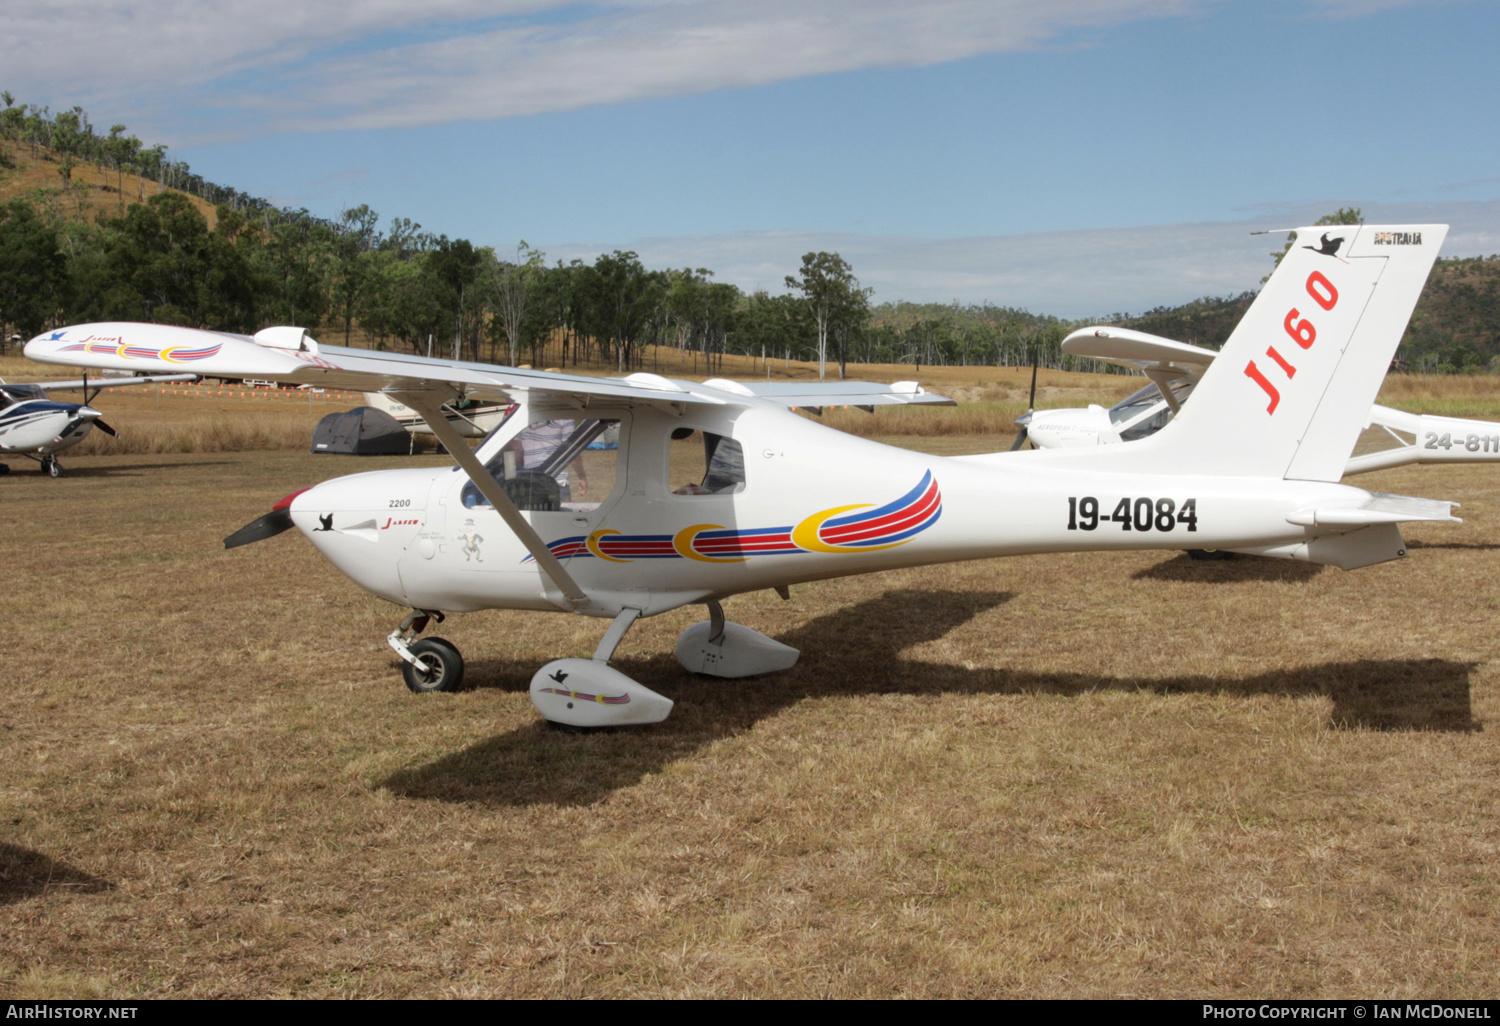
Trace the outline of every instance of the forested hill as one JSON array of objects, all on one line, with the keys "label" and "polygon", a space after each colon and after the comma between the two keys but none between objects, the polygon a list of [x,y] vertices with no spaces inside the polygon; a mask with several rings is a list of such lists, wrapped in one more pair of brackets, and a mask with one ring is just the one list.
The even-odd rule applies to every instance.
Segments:
[{"label": "forested hill", "polygon": [[1469,258],[1438,261],[1414,313],[1399,354],[1414,371],[1446,373],[1486,371],[1500,372],[1500,256],[1492,255],[1486,258]]},{"label": "forested hill", "polygon": [[[1435,373],[1500,372],[1500,255],[1481,258],[1439,259],[1435,265],[1396,357],[1411,371]],[[1218,348],[1225,342],[1257,293],[1247,292],[1233,298],[1204,298],[1181,306],[1156,308],[1140,316],[1114,317],[1108,322],[1176,340]]]},{"label": "forested hill", "polygon": [[0,154],[0,204],[19,199],[43,212],[55,225],[71,220],[97,225],[102,219],[121,216],[131,204],[143,203],[152,196],[169,192],[180,195],[204,217],[211,230],[218,219],[215,205],[204,199],[125,169],[108,167],[80,161],[70,165],[67,187],[63,187],[59,162],[44,150],[32,155],[27,148],[12,146],[8,153]]}]

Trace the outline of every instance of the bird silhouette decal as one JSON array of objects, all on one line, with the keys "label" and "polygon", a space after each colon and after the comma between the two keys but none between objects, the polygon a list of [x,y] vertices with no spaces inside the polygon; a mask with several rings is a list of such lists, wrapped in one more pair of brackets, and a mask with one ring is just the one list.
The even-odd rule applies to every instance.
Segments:
[{"label": "bird silhouette decal", "polygon": [[1331,239],[1328,233],[1323,233],[1320,246],[1316,247],[1310,245],[1302,247],[1313,251],[1321,255],[1336,256],[1338,251],[1344,241],[1343,237]]},{"label": "bird silhouette decal", "polygon": [[330,532],[334,530],[332,525],[333,517],[333,513],[325,515],[319,515],[318,519],[321,526],[313,531],[326,531]]},{"label": "bird silhouette decal", "polygon": [[560,669],[548,676],[561,685],[566,679],[570,675]]}]

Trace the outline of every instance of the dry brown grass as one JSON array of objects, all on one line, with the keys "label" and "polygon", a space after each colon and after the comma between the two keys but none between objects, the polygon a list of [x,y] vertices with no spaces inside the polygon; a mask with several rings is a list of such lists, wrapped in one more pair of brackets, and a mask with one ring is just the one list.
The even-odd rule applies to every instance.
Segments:
[{"label": "dry brown grass", "polygon": [[[61,480],[21,471],[1,480],[9,529],[0,547],[10,592],[0,716],[0,993],[7,997],[482,996],[1090,996],[1485,997],[1494,991],[1500,787],[1493,555],[1500,544],[1500,481],[1486,468],[1411,468],[1360,479],[1367,488],[1463,499],[1466,525],[1410,527],[1411,559],[1351,573],[1256,559],[1209,565],[1162,553],[1028,557],[835,581],[731,601],[730,616],[804,650],[796,669],[773,678],[721,684],[687,676],[670,656],[675,635],[700,614],[684,609],[637,625],[619,650],[618,665],[679,703],[660,727],[578,737],[545,730],[525,694],[531,673],[552,657],[589,655],[603,625],[570,617],[496,612],[454,617],[440,630],[466,653],[472,687],[459,695],[411,696],[383,639],[400,612],[358,591],[294,534],[226,553],[218,541],[290,490],[333,475],[412,461],[208,453],[75,457]],[[932,445],[950,453],[988,447],[989,439],[946,435]],[[123,428],[145,429],[149,411],[106,407]]]},{"label": "dry brown grass", "polygon": [[[16,198],[37,195],[38,189],[49,194],[47,202],[60,216],[96,223],[104,218],[121,216],[130,204],[144,201],[159,193],[177,191],[164,188],[155,181],[127,173],[119,176],[112,170],[85,162],[76,163],[72,168],[72,186],[64,191],[57,158],[41,148],[34,157],[27,144],[7,143],[16,166],[12,169],[0,169],[0,203]],[[214,205],[198,197],[182,193],[206,219],[211,230],[216,224],[217,212]]]},{"label": "dry brown grass", "polygon": [[1492,375],[1435,375],[1391,374],[1386,377],[1378,399],[1383,404],[1419,414],[1500,419],[1500,379]]},{"label": "dry brown grass", "polygon": [[[66,463],[81,456],[201,452],[307,451],[316,422],[329,413],[363,404],[364,400],[358,393],[220,386],[216,384],[135,386],[100,392],[91,404],[103,412],[105,420],[121,434],[115,438],[97,430],[59,456]],[[8,381],[62,380],[67,369],[40,365],[19,359],[0,360],[0,375]],[[66,401],[81,401],[81,392],[58,392],[54,397]]]}]

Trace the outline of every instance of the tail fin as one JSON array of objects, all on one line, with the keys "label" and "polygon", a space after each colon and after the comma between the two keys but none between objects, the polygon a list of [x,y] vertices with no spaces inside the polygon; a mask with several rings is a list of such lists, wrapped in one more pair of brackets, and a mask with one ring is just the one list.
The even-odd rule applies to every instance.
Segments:
[{"label": "tail fin", "polygon": [[1447,225],[1376,226],[1357,225],[1298,229],[1298,237],[1174,421],[1156,435],[1139,443],[1138,457],[1149,459],[1156,469],[1329,482],[1339,481],[1447,232]]}]

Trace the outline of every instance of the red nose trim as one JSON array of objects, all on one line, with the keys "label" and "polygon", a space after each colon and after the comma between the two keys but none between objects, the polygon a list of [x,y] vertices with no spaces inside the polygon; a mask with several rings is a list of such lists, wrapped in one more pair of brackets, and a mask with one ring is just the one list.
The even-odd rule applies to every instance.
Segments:
[{"label": "red nose trim", "polygon": [[311,489],[312,486],[297,490],[287,495],[272,506],[272,512],[279,511],[288,508],[294,499],[301,494]]}]

